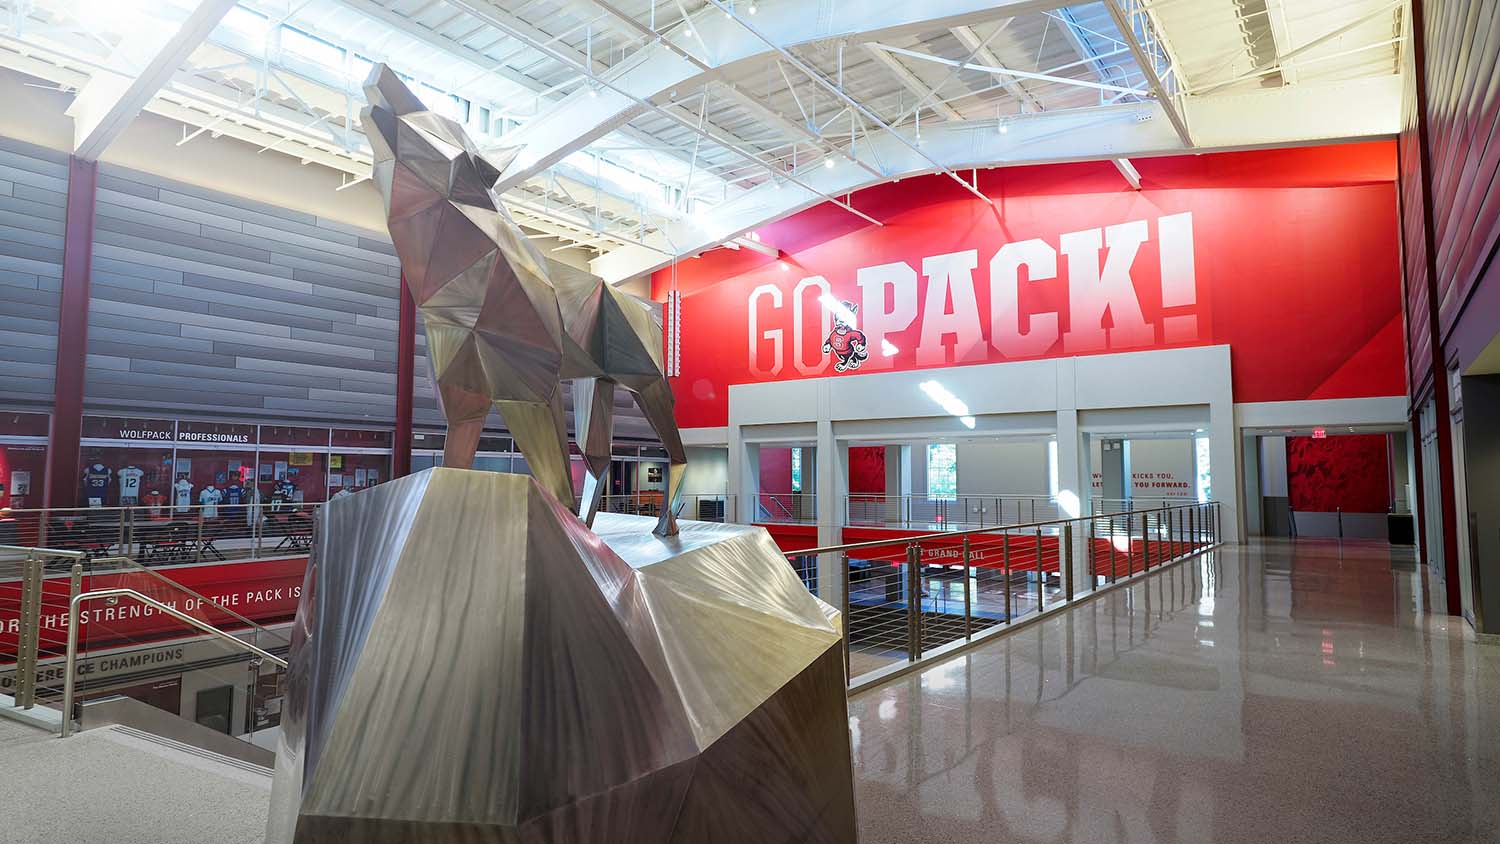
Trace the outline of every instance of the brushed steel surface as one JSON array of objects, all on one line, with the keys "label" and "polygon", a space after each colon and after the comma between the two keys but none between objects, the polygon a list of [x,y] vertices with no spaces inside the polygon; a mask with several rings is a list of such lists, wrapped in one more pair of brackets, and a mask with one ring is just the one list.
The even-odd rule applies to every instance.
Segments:
[{"label": "brushed steel surface", "polygon": [[376,64],[364,86],[370,104],[360,116],[374,153],[372,179],[384,197],[389,232],[401,261],[406,288],[424,319],[434,385],[448,425],[443,466],[469,469],[489,410],[499,410],[534,476],[560,501],[574,505],[560,382],[578,378],[575,427],[588,474],[578,512],[591,525],[609,464],[615,384],[630,391],[669,455],[664,500],[655,533],[673,534],[686,460],[663,367],[662,325],[656,309],[585,271],[543,257],[512,220],[492,187],[516,149],[481,154],[459,123],[429,110],[385,64]]},{"label": "brushed steel surface", "polygon": [[358,493],[324,507],[294,629],[267,841],[271,844],[335,841],[470,842],[853,842],[855,831],[840,617],[803,587],[763,528],[684,521],[674,537],[653,536],[648,517],[600,513],[593,530],[528,476],[436,468]]}]

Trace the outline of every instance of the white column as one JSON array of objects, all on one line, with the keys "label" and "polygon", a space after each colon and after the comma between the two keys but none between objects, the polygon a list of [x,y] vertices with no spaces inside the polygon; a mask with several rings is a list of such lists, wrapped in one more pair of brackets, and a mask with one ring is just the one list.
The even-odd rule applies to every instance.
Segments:
[{"label": "white column", "polygon": [[[1058,361],[1057,371],[1057,399],[1056,424],[1059,516],[1068,518],[1080,516],[1088,499],[1089,471],[1087,465],[1088,452],[1078,425],[1075,368],[1073,359]],[[1079,533],[1075,527],[1072,558],[1064,567],[1064,576],[1072,578],[1075,594],[1087,588],[1085,544],[1086,531]]]},{"label": "white column", "polygon": [[[845,517],[845,504],[848,488],[849,459],[847,442],[835,440],[827,405],[827,390],[820,390],[817,426],[816,471],[818,546],[840,545]],[[843,574],[840,570],[840,561],[835,555],[822,555],[818,562],[818,596],[837,608],[842,602]]]},{"label": "white column", "polygon": [[1232,396],[1226,383],[1219,396],[1209,403],[1210,470],[1212,489],[1212,498],[1222,502],[1222,542],[1238,542],[1242,540],[1240,507],[1242,480],[1240,473],[1240,463],[1237,459],[1238,434],[1235,422]]}]

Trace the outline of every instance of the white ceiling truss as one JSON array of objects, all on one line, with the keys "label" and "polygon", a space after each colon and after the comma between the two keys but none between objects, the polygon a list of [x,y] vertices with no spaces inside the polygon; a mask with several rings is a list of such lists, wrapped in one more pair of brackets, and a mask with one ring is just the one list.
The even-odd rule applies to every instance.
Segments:
[{"label": "white ceiling truss", "polygon": [[777,251],[750,234],[760,225],[826,201],[875,225],[883,222],[859,206],[861,188],[911,175],[934,172],[974,193],[975,169],[1048,161],[1111,160],[1129,187],[1141,187],[1132,157],[1387,137],[1398,131],[1403,0],[924,0],[215,0],[0,0],[0,65],[79,92],[72,107],[79,155],[95,158],[141,107],[185,124],[180,144],[222,134],[345,173],[344,188],[369,177],[369,151],[358,125],[362,78],[372,61],[386,61],[471,130],[484,146],[522,148],[498,184],[519,223],[587,253],[602,276],[620,281],[720,245]]}]

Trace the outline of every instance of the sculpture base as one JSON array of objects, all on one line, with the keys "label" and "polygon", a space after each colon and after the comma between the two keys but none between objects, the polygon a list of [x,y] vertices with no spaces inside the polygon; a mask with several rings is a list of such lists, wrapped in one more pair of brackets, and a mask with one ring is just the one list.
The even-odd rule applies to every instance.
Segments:
[{"label": "sculpture base", "polygon": [[601,513],[594,533],[527,476],[434,468],[331,503],[324,508],[294,630],[267,842],[519,842],[853,842],[856,837],[839,614],[807,592],[763,529],[685,521],[675,537],[652,536],[653,519]]}]

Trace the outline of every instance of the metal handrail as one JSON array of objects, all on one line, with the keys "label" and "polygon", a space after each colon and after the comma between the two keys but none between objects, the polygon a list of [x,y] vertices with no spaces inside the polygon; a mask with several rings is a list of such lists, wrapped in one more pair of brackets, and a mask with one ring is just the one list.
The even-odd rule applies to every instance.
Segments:
[{"label": "metal handrail", "polygon": [[74,559],[82,559],[87,556],[86,552],[35,547],[4,545],[0,545],[0,553],[20,553]]},{"label": "metal handrail", "polygon": [[117,588],[83,593],[76,596],[70,601],[65,668],[61,737],[66,738],[72,734],[72,713],[75,689],[79,618],[79,608],[84,602],[108,598],[128,597],[141,602],[204,632],[228,642],[284,669],[289,666],[286,660],[229,634],[157,600],[131,589]]},{"label": "metal handrail", "polygon": [[[1178,505],[1107,514],[1098,514],[1043,521],[1002,525],[959,531],[939,531],[926,534],[893,537],[888,539],[813,548],[786,552],[786,556],[804,556],[891,545],[895,543],[916,542],[929,539],[963,537],[981,534],[994,534],[1013,530],[1036,528],[1060,525],[1087,520],[1132,516],[1176,510],[1201,505]],[[1199,504],[1213,504],[1218,502],[1202,502]]]}]

